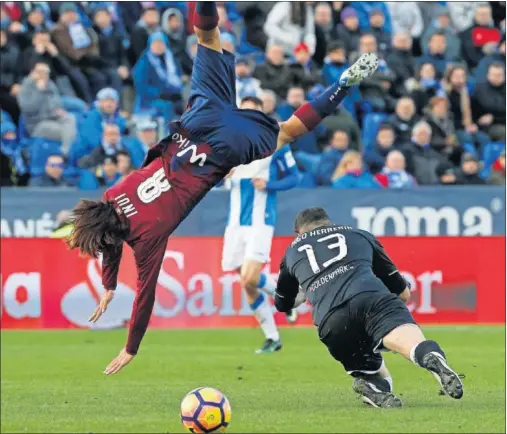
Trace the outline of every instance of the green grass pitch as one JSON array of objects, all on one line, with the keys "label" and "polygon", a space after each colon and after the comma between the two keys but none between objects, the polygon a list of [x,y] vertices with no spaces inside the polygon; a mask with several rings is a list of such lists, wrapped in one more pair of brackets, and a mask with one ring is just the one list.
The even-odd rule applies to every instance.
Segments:
[{"label": "green grass pitch", "polygon": [[285,347],[279,354],[258,356],[252,352],[263,341],[257,329],[208,330],[152,330],[148,332],[137,358],[119,374],[113,377],[105,377],[101,372],[123,345],[127,331],[58,331],[24,332],[2,331],[1,336],[1,432],[139,432],[184,433],[179,420],[179,404],[184,395],[193,388],[205,385],[219,388],[228,396],[232,407],[232,421],[227,433],[394,432],[406,433],[415,432],[505,432],[505,329],[501,327],[478,327],[428,327],[424,329],[427,337],[438,341],[444,349],[453,367],[465,376],[465,396],[459,401],[438,395],[438,384],[431,375],[396,355],[388,354],[386,360],[394,379],[395,390],[406,406],[400,410],[378,410],[366,407],[351,393],[351,380],[327,353],[313,329],[289,328],[281,330]]}]

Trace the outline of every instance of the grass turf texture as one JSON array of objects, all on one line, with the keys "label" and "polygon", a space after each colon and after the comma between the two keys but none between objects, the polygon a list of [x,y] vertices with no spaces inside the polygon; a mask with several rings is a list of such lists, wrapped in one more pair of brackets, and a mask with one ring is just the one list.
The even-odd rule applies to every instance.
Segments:
[{"label": "grass turf texture", "polygon": [[406,406],[400,410],[376,410],[365,406],[351,393],[351,380],[328,354],[312,329],[282,329],[284,347],[281,352],[270,355],[254,355],[253,351],[263,340],[256,329],[149,331],[136,359],[120,373],[106,378],[101,372],[123,345],[127,331],[58,331],[24,332],[2,331],[1,336],[1,432],[184,432],[179,420],[179,406],[184,394],[197,387],[206,385],[222,389],[232,404],[232,422],[227,433],[302,432],[505,432],[505,329],[500,327],[429,327],[424,330],[427,337],[438,341],[445,350],[452,365],[458,372],[466,374],[464,399],[457,401],[438,395],[438,384],[431,375],[396,355],[389,354],[385,357],[394,379],[395,390]]}]

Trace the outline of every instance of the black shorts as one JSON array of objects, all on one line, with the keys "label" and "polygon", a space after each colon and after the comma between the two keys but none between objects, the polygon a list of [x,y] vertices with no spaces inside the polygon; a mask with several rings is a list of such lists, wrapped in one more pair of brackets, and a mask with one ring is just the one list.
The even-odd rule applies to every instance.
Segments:
[{"label": "black shorts", "polygon": [[331,355],[342,364],[348,373],[360,372],[370,374],[378,372],[381,368],[383,360],[379,352],[383,349],[382,340],[388,333],[397,327],[406,324],[416,324],[405,304],[397,295],[381,291],[360,293],[330,313],[319,327],[319,338],[328,348]]}]

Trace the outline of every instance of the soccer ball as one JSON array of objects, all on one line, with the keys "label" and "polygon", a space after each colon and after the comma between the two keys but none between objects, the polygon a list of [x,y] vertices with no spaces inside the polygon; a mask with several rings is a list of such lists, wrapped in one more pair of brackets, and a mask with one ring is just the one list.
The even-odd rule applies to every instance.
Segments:
[{"label": "soccer ball", "polygon": [[231,408],[228,400],[219,390],[208,387],[203,387],[194,390],[188,393],[183,400],[181,404],[181,419],[184,427],[192,433],[201,433],[224,432],[231,420]]}]

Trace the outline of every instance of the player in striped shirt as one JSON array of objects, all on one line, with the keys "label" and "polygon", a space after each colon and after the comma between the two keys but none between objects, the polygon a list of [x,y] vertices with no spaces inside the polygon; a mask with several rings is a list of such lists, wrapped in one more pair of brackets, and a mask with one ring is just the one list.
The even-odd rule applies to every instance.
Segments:
[{"label": "player in striped shirt", "polygon": [[[229,214],[225,232],[222,259],[222,267],[224,271],[239,271],[241,279],[241,284],[245,291],[246,297],[265,336],[265,341],[262,347],[255,352],[259,353],[269,353],[280,350],[282,345],[277,327],[275,323],[271,304],[265,294],[274,297],[276,282],[268,271],[262,271],[270,258],[270,253],[276,218],[277,192],[293,188],[299,183],[300,175],[289,145],[285,145],[276,151],[272,156],[235,168],[228,180],[231,190]],[[255,97],[246,97],[242,101],[240,108],[247,109],[262,110],[262,101]],[[287,318],[292,324],[296,319],[296,310],[287,313]]]}]

